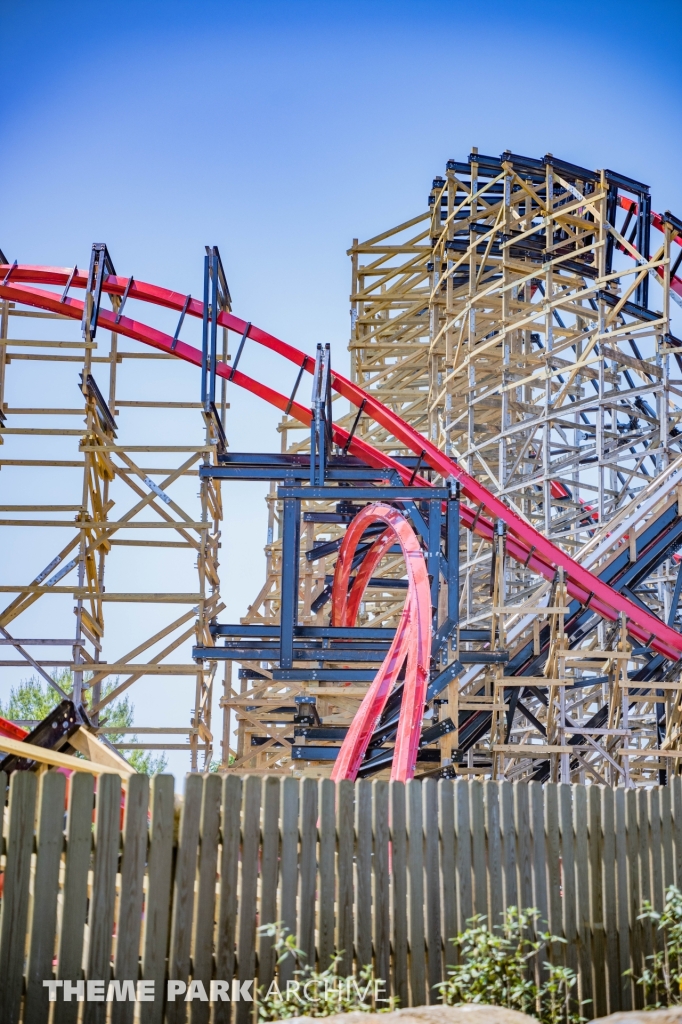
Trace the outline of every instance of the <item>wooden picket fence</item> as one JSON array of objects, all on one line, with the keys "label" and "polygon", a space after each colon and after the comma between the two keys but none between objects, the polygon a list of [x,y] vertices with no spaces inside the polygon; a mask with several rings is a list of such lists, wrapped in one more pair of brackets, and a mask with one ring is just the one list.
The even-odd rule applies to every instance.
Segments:
[{"label": "wooden picket fence", "polygon": [[[295,934],[310,963],[325,968],[335,950],[342,950],[345,975],[369,962],[404,1006],[438,1001],[435,989],[455,957],[450,939],[477,913],[496,924],[506,906],[537,907],[551,932],[568,940],[546,952],[579,972],[579,998],[593,1000],[585,1010],[588,1018],[641,1004],[641,994],[624,971],[639,973],[657,938],[650,925],[637,919],[644,899],[661,909],[668,884],[682,885],[682,779],[667,787],[631,790],[547,784],[452,781],[340,783],[261,776],[187,776],[181,808],[176,813],[173,777],[131,777],[122,814],[120,777],[101,775],[76,774],[70,781],[67,813],[64,775],[17,772],[11,776],[3,832],[3,889],[0,913],[0,1024],[101,1024],[131,1024],[135,1015],[146,1024],[228,1022],[251,1024],[255,1008],[250,1002],[166,1002],[166,979],[201,980],[209,993],[210,979],[254,979],[256,987],[292,977],[290,964],[275,965],[271,938],[258,932],[258,925],[281,920]],[[49,1001],[44,979],[146,979],[156,983],[153,1003]]]}]

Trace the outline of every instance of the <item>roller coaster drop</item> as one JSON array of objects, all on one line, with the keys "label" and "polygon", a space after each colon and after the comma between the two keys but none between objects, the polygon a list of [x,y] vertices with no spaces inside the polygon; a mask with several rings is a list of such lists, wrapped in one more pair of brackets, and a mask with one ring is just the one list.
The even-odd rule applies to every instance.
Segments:
[{"label": "roller coaster drop", "polygon": [[[116,274],[105,245],[94,245],[89,271],[21,265],[1,258],[0,389],[17,344],[7,337],[8,317],[35,312],[82,322],[86,430],[80,433],[86,480],[74,538],[29,586],[5,586],[19,594],[0,616],[1,636],[44,676],[44,668],[6,626],[73,570],[77,632],[73,658],[75,698],[86,698],[94,716],[112,700],[100,683],[114,672],[125,675],[113,696],[145,674],[172,672],[163,659],[194,631],[193,663],[177,670],[198,678],[190,736],[193,762],[211,757],[210,705],[217,665],[225,664],[223,768],[234,771],[304,771],[340,779],[389,772],[398,780],[428,774],[595,781],[632,786],[677,769],[680,756],[682,636],[677,627],[682,576],[675,553],[682,544],[682,462],[679,426],[682,383],[670,376],[671,355],[682,371],[682,344],[671,331],[670,299],[679,301],[682,224],[672,213],[652,214],[648,187],[611,171],[593,172],[548,156],[539,161],[506,152],[498,159],[472,152],[467,163],[448,161],[445,177],[434,179],[427,212],[353,249],[351,380],[332,369],[328,345],[312,357],[235,316],[217,248],[207,249],[203,301]],[[197,552],[200,583],[195,609],[116,662],[100,667],[104,603],[103,566],[115,532],[141,523],[133,517],[150,507]],[[189,461],[158,484],[130,458],[134,448],[116,443],[116,406],[114,388],[119,336],[200,367],[205,444],[193,447]],[[218,557],[222,481],[269,480],[270,529],[267,582],[241,624],[220,624]],[[226,384],[246,389],[284,412],[283,437],[302,425],[310,436],[274,455],[229,452],[225,432]],[[239,365],[246,345],[256,343],[293,364],[293,390],[285,395],[244,374]],[[201,521],[194,522],[167,494],[168,485],[199,462]],[[96,331],[111,331],[109,402],[103,397],[92,373]],[[177,312],[174,335],[127,316],[128,301]],[[140,499],[122,519],[109,521],[108,483],[118,474]],[[195,622],[148,663],[130,660],[194,618]],[[202,320],[202,349],[180,340],[185,317]],[[311,408],[295,400],[304,372],[313,375]],[[661,312],[649,308],[649,279],[660,285]],[[347,399],[352,412],[333,421],[334,401]],[[238,744],[228,767],[233,712],[237,716]],[[234,361],[227,355],[227,331],[240,337]],[[240,663],[240,689],[233,688],[229,668]],[[661,233],[661,246],[651,255],[651,227]],[[2,433],[13,433],[5,402]]]}]

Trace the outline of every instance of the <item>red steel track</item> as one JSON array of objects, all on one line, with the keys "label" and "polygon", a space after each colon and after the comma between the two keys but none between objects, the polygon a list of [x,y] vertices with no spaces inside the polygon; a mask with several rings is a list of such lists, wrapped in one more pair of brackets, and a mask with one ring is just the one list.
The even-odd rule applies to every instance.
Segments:
[{"label": "red steel track", "polygon": [[[430,667],[431,621],[431,598],[425,561],[417,537],[400,511],[379,501],[367,506],[355,516],[348,528],[339,552],[333,583],[331,625],[336,626],[354,626],[363,596],[373,571],[396,540],[400,543],[407,570],[409,587],[407,596],[391,647],[350,726],[330,776],[334,780],[355,779],[374,729],[403,665],[407,661],[404,692],[392,766],[392,778],[402,782],[411,778],[415,767]],[[354,553],[366,527],[378,521],[388,526],[365,555],[349,594],[348,588]]]},{"label": "red steel track", "polygon": [[[461,522],[485,540],[493,540],[494,520],[501,519],[507,526],[507,553],[545,579],[553,579],[558,568],[563,568],[569,595],[608,620],[616,620],[624,612],[631,635],[673,661],[682,657],[682,635],[593,575],[470,475],[463,468],[371,394],[332,369],[331,380],[333,389],[370,417],[444,479],[456,479],[471,505],[461,504]],[[0,298],[57,313],[75,320],[82,320],[84,303],[43,286],[87,288],[88,273],[64,268],[0,264]],[[113,311],[99,309],[98,325],[199,366],[202,359],[201,351],[157,329]],[[110,275],[104,279],[103,292],[120,298],[128,288],[128,298],[182,313],[188,296],[141,281]],[[316,359],[228,312],[219,312],[218,323],[313,373]],[[218,364],[216,372],[309,426],[312,415],[310,409],[228,365]],[[403,465],[354,435],[347,450],[371,466],[395,470],[406,484],[412,476]],[[415,739],[411,734],[400,769],[400,778],[410,777],[411,771],[407,756]],[[190,298],[185,314],[202,319],[203,302]],[[342,447],[348,443],[348,432],[334,423],[333,440]],[[341,618],[338,603],[346,598],[340,582],[333,613],[335,622]],[[366,700],[368,705],[384,691],[375,680]],[[354,586],[344,616],[357,606]],[[420,619],[409,615],[416,642]],[[410,550],[400,537],[410,575]],[[410,685],[416,700],[420,692],[415,677]],[[396,534],[393,520],[385,533],[393,540]],[[430,482],[418,475],[412,482],[424,487]],[[406,608],[418,599],[410,588]],[[353,534],[350,526],[345,543],[351,546]],[[355,758],[350,758],[346,770],[351,773]],[[362,723],[355,730],[362,743]],[[401,715],[401,724],[410,720],[410,716]],[[407,739],[408,724],[402,736]],[[420,659],[412,658],[415,667]]]}]

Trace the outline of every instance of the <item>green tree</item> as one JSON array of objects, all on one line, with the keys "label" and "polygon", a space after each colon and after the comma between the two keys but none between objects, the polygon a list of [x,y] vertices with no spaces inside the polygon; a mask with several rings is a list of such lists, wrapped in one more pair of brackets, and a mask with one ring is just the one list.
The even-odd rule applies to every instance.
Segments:
[{"label": "green tree", "polygon": [[[13,721],[39,721],[48,715],[59,702],[59,697],[56,691],[40,681],[35,675],[11,689],[6,708],[0,701],[0,715]],[[100,726],[121,727],[121,733],[106,733],[107,738],[111,743],[123,742],[125,738],[130,742],[138,742],[137,736],[122,732],[133,726],[134,706],[128,696],[114,700],[107,707],[100,719]],[[128,753],[127,760],[137,772],[152,775],[163,771],[168,763],[164,754],[155,757],[148,751],[136,750]],[[53,678],[66,693],[71,692],[73,683],[71,670],[67,669],[53,673]],[[118,686],[118,677],[102,686],[102,697],[108,694]]]}]

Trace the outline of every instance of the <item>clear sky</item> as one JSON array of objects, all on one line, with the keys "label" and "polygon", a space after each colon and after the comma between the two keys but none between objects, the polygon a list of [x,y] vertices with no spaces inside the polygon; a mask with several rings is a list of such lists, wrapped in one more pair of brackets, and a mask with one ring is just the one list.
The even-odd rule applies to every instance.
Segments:
[{"label": "clear sky", "polygon": [[[682,212],[682,60],[682,3],[663,0],[558,4],[441,1],[245,2],[114,1],[105,4],[0,0],[0,249],[21,262],[64,265],[87,264],[91,242],[106,240],[119,273],[198,294],[201,287],[203,245],[220,245],[237,314],[304,348],[331,341],[336,365],[344,365],[348,334],[349,246],[353,237],[368,237],[424,209],[431,181],[451,156],[464,160],[473,144],[486,153],[553,154],[589,167],[611,167],[652,185],[654,209]],[[246,503],[230,502],[227,534],[242,539],[223,552],[223,571],[232,622],[261,586],[265,507],[253,488]],[[277,447],[276,417],[253,399],[234,395],[229,430],[233,450]],[[134,695],[138,724],[153,724],[160,693],[158,682]],[[192,695],[170,686],[163,694],[164,714],[184,725]],[[0,473],[0,495],[7,502],[7,473]],[[11,678],[0,670],[0,699]],[[266,370],[254,361],[245,370]]]}]

